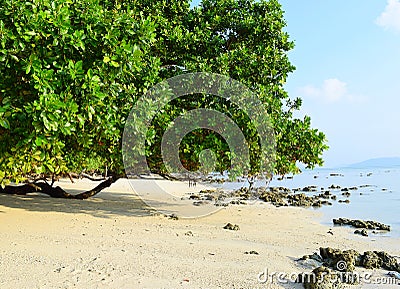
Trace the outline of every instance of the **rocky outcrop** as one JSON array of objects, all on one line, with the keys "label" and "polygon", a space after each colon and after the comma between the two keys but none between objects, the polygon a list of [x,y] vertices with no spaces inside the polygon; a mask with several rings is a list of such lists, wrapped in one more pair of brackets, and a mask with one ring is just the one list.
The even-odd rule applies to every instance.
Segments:
[{"label": "rocky outcrop", "polygon": [[336,219],[333,219],[333,223],[336,225],[348,225],[358,229],[368,229],[377,230],[390,231],[390,226],[385,224],[374,221],[373,221],[353,220],[345,218],[340,218]]},{"label": "rocky outcrop", "polygon": [[368,251],[361,254],[353,249],[342,251],[341,250],[327,247],[329,248],[320,248],[319,254],[315,253],[311,255],[306,255],[298,260],[314,260],[317,264],[321,264],[310,273],[300,274],[297,281],[304,284],[304,288],[313,289],[342,288],[344,283],[351,284],[356,284],[358,280],[353,272],[355,270],[356,266],[368,269],[384,269],[392,272],[389,272],[390,276],[400,276],[400,265],[396,258],[383,251]]},{"label": "rocky outcrop", "polygon": [[354,271],[356,266],[362,267],[368,269],[383,269],[391,271],[400,272],[400,264],[395,257],[390,255],[383,251],[367,251],[362,254],[352,249],[343,251],[338,249],[330,248],[331,247],[323,248],[321,246],[319,254],[315,253],[312,255],[307,255],[303,256],[300,260],[305,260],[311,258],[334,270],[345,272],[350,272]]},{"label": "rocky outcrop", "polygon": [[309,274],[305,274],[303,273],[298,276],[298,282],[303,284],[304,288],[309,289],[338,289],[343,288],[342,284],[340,280],[334,272],[330,269],[324,266],[316,268]]}]

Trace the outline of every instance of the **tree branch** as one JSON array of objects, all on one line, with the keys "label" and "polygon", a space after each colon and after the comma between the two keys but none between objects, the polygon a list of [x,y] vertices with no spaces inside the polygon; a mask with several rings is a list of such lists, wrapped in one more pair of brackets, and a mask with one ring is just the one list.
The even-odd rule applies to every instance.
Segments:
[{"label": "tree branch", "polygon": [[27,184],[20,186],[7,186],[4,188],[0,187],[0,193],[4,194],[21,195],[26,195],[32,193],[40,193],[45,194],[53,198],[79,199],[81,200],[90,198],[96,195],[104,189],[111,186],[119,177],[112,176],[107,179],[91,190],[75,195],[70,194],[58,186],[54,187],[50,185],[46,182],[39,182]]}]

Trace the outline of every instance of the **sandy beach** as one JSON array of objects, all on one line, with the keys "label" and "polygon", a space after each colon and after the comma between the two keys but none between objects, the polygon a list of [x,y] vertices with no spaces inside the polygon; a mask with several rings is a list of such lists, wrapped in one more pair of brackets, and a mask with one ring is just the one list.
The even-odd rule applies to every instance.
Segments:
[{"label": "sandy beach", "polygon": [[[261,272],[308,272],[312,269],[294,261],[304,255],[318,252],[320,247],[332,247],[344,250],[352,248],[362,252],[368,250],[384,250],[399,257],[398,246],[400,239],[377,237],[364,238],[353,234],[354,228],[326,226],[320,224],[321,212],[292,207],[278,208],[266,203],[256,203],[252,205],[234,205],[223,208],[205,217],[173,219],[157,212],[142,201],[137,195],[149,189],[149,181],[138,180],[134,190],[125,180],[120,180],[109,188],[92,199],[82,201],[76,200],[52,199],[45,196],[14,196],[0,195],[0,288],[303,288],[301,284],[268,281],[262,284],[259,279]],[[172,190],[175,195],[184,192],[201,190],[200,186],[189,188],[186,183],[179,184],[163,181],[166,190]],[[94,185],[88,181],[82,180],[75,184],[63,181],[62,185],[71,191],[84,190]],[[241,230],[233,231],[222,229],[228,223],[237,224]],[[166,213],[174,207],[167,200],[164,204]],[[383,271],[375,270],[376,274],[384,275]],[[365,284],[361,287],[353,286],[349,288],[367,288]],[[259,254],[249,254],[252,250]],[[368,288],[378,288],[376,284]],[[387,285],[381,288],[392,288]]]}]

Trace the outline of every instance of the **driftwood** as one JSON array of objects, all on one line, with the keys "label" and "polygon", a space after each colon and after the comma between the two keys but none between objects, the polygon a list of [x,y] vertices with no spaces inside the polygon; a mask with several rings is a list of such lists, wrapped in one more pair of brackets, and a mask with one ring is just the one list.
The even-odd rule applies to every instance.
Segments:
[{"label": "driftwood", "polygon": [[68,193],[58,186],[54,187],[53,184],[49,184],[45,179],[41,179],[32,183],[21,185],[10,185],[3,187],[5,188],[0,187],[0,193],[3,194],[21,195],[25,195],[33,193],[40,193],[45,194],[53,198],[79,199],[81,200],[90,198],[96,195],[104,189],[112,185],[112,184],[119,178],[112,176],[102,181],[102,182],[94,188],[88,191],[75,195]]}]

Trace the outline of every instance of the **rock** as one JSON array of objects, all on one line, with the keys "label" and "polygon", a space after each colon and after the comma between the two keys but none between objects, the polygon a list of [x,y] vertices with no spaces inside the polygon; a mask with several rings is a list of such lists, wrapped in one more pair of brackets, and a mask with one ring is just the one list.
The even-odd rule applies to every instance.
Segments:
[{"label": "rock", "polygon": [[249,254],[258,255],[260,254],[256,251],[252,250],[250,251],[246,251],[245,254]]},{"label": "rock", "polygon": [[288,204],[292,206],[305,207],[311,207],[314,202],[314,198],[308,196],[303,193],[301,193],[299,194],[289,195],[287,196]]},{"label": "rock", "polygon": [[[343,272],[353,272],[356,266],[360,266],[369,269],[384,269],[400,273],[400,265],[396,258],[383,251],[365,251],[362,255],[356,251],[351,249],[350,250],[342,251],[338,249],[329,248],[329,247],[327,248],[320,248],[320,257],[316,254],[303,256],[300,260],[306,260],[312,257],[313,259],[317,260],[322,263],[326,266],[335,270]],[[347,281],[344,283],[348,283]]]},{"label": "rock", "polygon": [[189,236],[193,236],[193,233],[190,231],[187,232],[183,235]]},{"label": "rock", "polygon": [[194,204],[192,205],[197,206],[206,205],[210,203],[207,201],[196,201],[192,203]]},{"label": "rock", "polygon": [[356,230],[355,229],[354,234],[358,234],[363,236],[368,237],[368,232],[364,229],[360,230]]},{"label": "rock", "polygon": [[316,192],[317,190],[317,186],[313,185],[312,186],[308,186],[303,188],[302,191],[307,192]]},{"label": "rock", "polygon": [[240,230],[239,226],[236,224],[234,225],[230,223],[227,224],[223,227],[224,229],[237,231]]},{"label": "rock", "polygon": [[398,263],[396,258],[383,251],[377,252],[378,251],[374,251],[375,255],[376,253],[382,261],[382,267],[387,270],[391,270],[396,271],[400,273],[400,263]]},{"label": "rock", "polygon": [[341,194],[346,197],[350,197],[351,195],[351,193],[347,191]]},{"label": "rock", "polygon": [[318,197],[320,198],[329,199],[331,198],[331,194],[330,191],[326,191],[322,194],[319,194]]},{"label": "rock", "polygon": [[323,261],[322,257],[316,253],[311,254],[313,255],[304,255],[301,259],[301,260],[305,260],[312,259],[318,262],[322,263]]},{"label": "rock", "polygon": [[179,218],[176,214],[172,214],[168,216],[170,217],[169,218],[174,220],[178,220]]},{"label": "rock", "polygon": [[284,199],[287,195],[288,194],[284,193],[268,192],[264,192],[259,198],[264,201],[267,202],[271,203],[276,206],[283,206],[287,205],[286,201]]},{"label": "rock", "polygon": [[203,198],[204,200],[213,201],[217,199],[217,197],[216,196],[207,194],[208,195],[204,195]]},{"label": "rock", "polygon": [[332,177],[335,176],[339,176],[343,177],[345,175],[338,173],[330,173],[331,178]]},{"label": "rock", "polygon": [[338,249],[334,249],[327,247],[329,248],[320,248],[320,254],[325,263],[332,268],[339,271],[350,272],[354,271],[355,267],[359,262],[359,253],[354,250],[350,250],[342,251]]},{"label": "rock", "polygon": [[347,200],[340,200],[337,202],[342,203],[346,203],[346,204],[350,203],[350,200],[346,199]]},{"label": "rock", "polygon": [[336,225],[348,225],[357,228],[362,228],[375,230],[379,230],[390,231],[390,226],[374,221],[373,221],[353,220],[345,218],[341,218],[337,219],[333,219],[333,223]]},{"label": "rock", "polygon": [[339,189],[342,188],[338,185],[333,185],[332,183],[332,185],[327,188],[330,189]]},{"label": "rock", "polygon": [[313,207],[321,207],[322,206],[321,201],[317,201],[313,203],[312,206]]},{"label": "rock", "polygon": [[361,258],[361,266],[367,269],[377,269],[382,267],[382,261],[376,253],[369,251],[368,251],[364,253]]},{"label": "rock", "polygon": [[303,285],[305,289],[336,289],[343,288],[342,284],[337,276],[333,271],[326,267],[322,266],[314,269],[310,275],[305,273],[299,274],[297,281],[304,284]]},{"label": "rock", "polygon": [[[331,198],[331,194],[328,190],[321,194],[313,196],[308,196],[303,193],[292,194],[300,189],[294,189],[292,193],[292,190],[282,187],[270,187],[269,191],[263,188],[257,188],[255,194],[259,196],[259,199],[272,204],[278,207],[283,206],[310,207],[320,207],[324,205],[332,205],[332,203],[326,200]],[[317,191],[317,186],[309,186],[302,189],[304,191]]]}]

